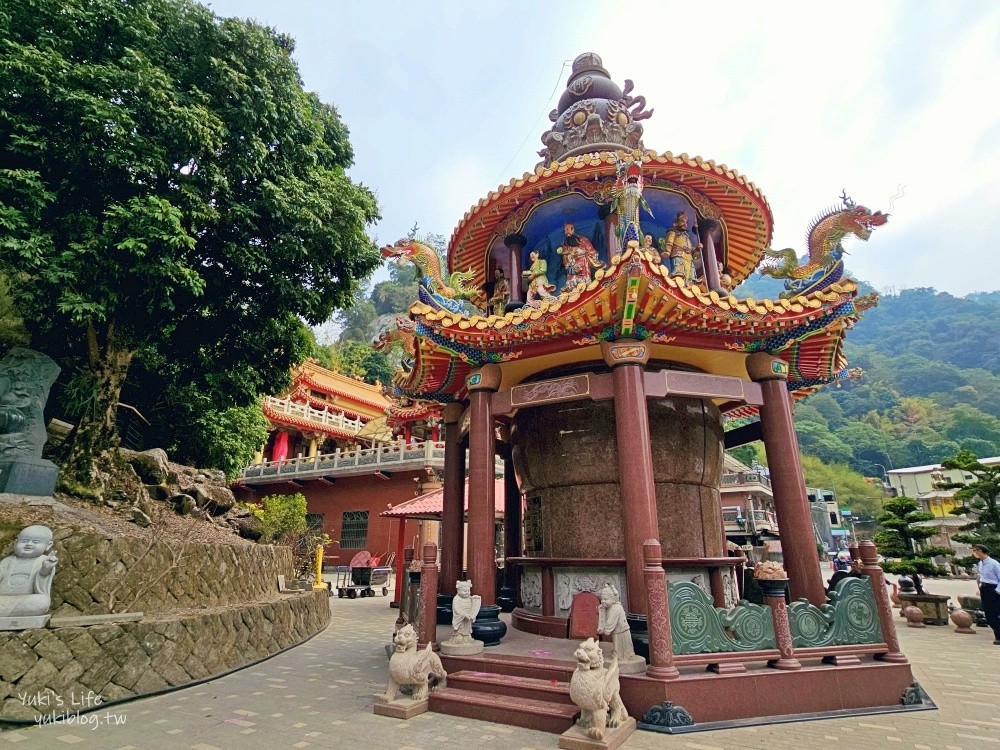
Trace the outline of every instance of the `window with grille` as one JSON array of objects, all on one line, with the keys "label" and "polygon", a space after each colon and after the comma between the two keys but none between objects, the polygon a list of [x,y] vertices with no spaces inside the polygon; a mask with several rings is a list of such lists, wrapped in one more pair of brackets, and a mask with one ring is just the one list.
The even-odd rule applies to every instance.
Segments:
[{"label": "window with grille", "polygon": [[365,549],[367,545],[368,524],[369,512],[357,510],[343,512],[340,545],[341,549]]},{"label": "window with grille", "polygon": [[320,534],[323,533],[325,525],[324,522],[324,514],[320,513],[306,513],[306,520],[307,530],[312,533]]}]

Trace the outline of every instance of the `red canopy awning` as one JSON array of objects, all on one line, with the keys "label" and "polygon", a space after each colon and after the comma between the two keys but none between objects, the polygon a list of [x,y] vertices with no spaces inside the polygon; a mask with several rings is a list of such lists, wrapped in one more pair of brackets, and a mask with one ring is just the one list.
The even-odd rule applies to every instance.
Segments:
[{"label": "red canopy awning", "polygon": [[[384,517],[395,518],[417,518],[435,520],[441,520],[444,497],[444,492],[442,488],[424,494],[396,506],[379,514]],[[497,518],[502,518],[504,511],[504,479],[495,479],[494,493],[495,497],[495,512]],[[466,480],[465,495],[465,510],[468,511],[468,480]]]}]

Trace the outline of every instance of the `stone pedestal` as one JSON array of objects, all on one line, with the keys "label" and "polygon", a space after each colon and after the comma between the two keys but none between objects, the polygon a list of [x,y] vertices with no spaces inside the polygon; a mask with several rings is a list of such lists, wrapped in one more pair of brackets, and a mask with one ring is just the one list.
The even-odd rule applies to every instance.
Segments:
[{"label": "stone pedestal", "polygon": [[589,737],[585,730],[582,730],[576,725],[561,734],[558,743],[558,747],[567,750],[614,750],[622,745],[636,730],[636,719],[629,717],[621,725],[613,729],[606,729],[602,740],[597,740]]},{"label": "stone pedestal", "polygon": [[0,462],[0,492],[12,494],[35,496],[51,496],[55,489],[58,476],[58,467],[49,460],[38,458],[19,458]]},{"label": "stone pedestal", "polygon": [[428,710],[429,701],[426,699],[418,701],[408,698],[404,698],[388,702],[377,698],[374,707],[374,714],[399,719],[407,720],[417,715],[424,713]]},{"label": "stone pedestal", "polygon": [[620,674],[632,675],[644,673],[647,667],[646,660],[642,657],[637,655],[626,659],[620,659],[618,663]]},{"label": "stone pedestal", "polygon": [[46,627],[51,615],[45,615],[8,617],[0,617],[0,631],[12,631]]},{"label": "stone pedestal", "polygon": [[470,641],[449,639],[440,644],[440,650],[442,654],[449,656],[466,656],[478,654],[484,652],[484,642],[474,639]]}]

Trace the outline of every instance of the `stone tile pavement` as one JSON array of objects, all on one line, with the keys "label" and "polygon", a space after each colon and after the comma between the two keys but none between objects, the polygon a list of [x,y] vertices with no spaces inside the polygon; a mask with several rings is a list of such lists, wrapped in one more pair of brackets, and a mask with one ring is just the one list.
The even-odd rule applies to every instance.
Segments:
[{"label": "stone tile pavement", "polygon": [[[384,688],[386,667],[385,648],[395,616],[384,597],[353,600],[332,599],[332,626],[309,642],[261,664],[205,684],[83,715],[77,723],[58,723],[0,733],[0,749],[60,748],[124,750],[276,750],[287,748],[346,750],[471,750],[522,750],[556,748],[556,735],[427,713],[407,722],[372,715],[373,696]],[[992,635],[982,629],[975,635],[955,635],[950,628],[899,629],[902,646],[913,663],[916,676],[941,709],[937,711],[828,720],[674,736],[637,732],[624,746],[627,750],[763,748],[816,748],[840,744],[855,749],[974,750],[1000,746],[1000,646],[992,646]],[[972,583],[931,581],[930,590],[941,593],[972,592]]]}]

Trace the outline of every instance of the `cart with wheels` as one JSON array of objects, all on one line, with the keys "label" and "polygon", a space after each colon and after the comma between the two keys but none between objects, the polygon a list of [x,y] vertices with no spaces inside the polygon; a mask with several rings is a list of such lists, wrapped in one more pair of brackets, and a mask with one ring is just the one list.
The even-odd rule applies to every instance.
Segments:
[{"label": "cart with wheels", "polygon": [[337,566],[335,586],[338,598],[353,598],[375,596],[376,589],[380,588],[383,596],[388,594],[388,586],[389,576],[392,571],[391,567],[385,566],[379,567],[380,558],[371,556],[366,550],[354,556],[348,566]]}]

